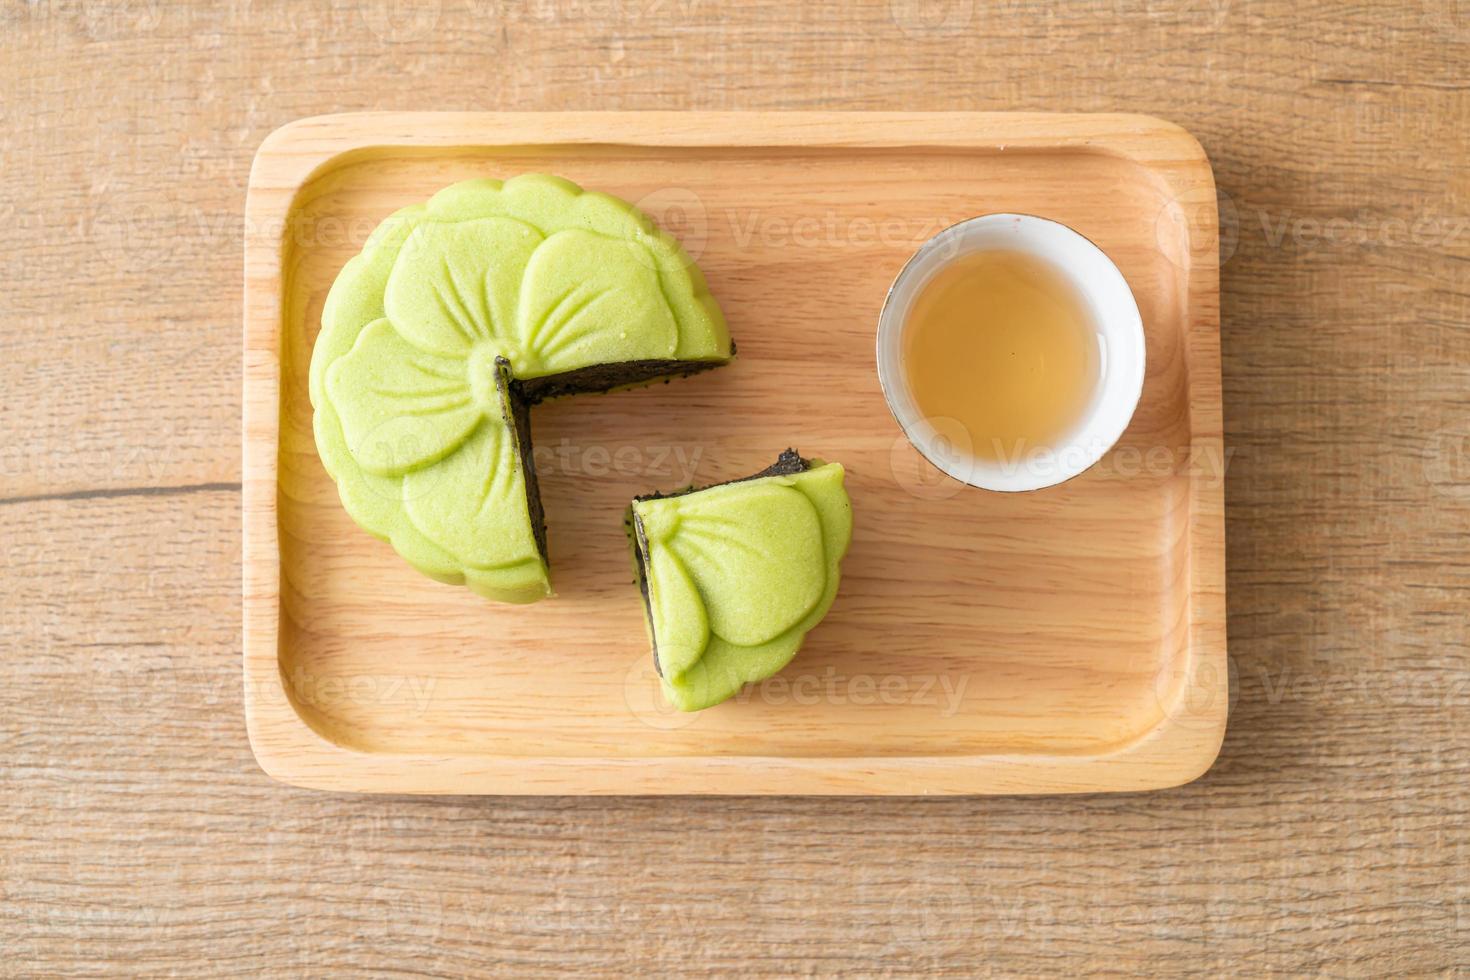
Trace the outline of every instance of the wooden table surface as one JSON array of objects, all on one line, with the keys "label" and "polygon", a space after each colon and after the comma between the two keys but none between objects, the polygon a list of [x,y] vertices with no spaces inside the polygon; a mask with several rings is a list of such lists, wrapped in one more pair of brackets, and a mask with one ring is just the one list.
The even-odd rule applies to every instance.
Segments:
[{"label": "wooden table surface", "polygon": [[[1053,974],[1060,971],[1463,976],[1470,970],[1470,560],[1470,2],[1223,0],[961,0],[718,4],[712,0],[349,0],[313,6],[277,0],[175,5],[156,0],[38,0],[0,5],[0,391],[0,974],[534,975],[572,969],[608,972]],[[253,151],[268,131],[299,116],[348,109],[811,108],[1133,110],[1163,115],[1192,129],[1210,153],[1222,191],[1230,650],[1237,698],[1220,761],[1193,785],[1153,795],[947,800],[370,798],[297,791],[273,783],[254,765],[241,716],[240,526],[241,250],[243,188]]]}]

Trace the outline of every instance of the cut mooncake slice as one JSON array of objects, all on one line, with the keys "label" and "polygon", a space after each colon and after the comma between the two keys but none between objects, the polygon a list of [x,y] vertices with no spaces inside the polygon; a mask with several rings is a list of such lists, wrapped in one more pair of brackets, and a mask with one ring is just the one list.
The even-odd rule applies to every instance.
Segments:
[{"label": "cut mooncake slice", "polygon": [[787,449],[773,466],[751,477],[698,490],[636,498],[630,507],[629,535],[655,661],[665,695],[679,710],[696,711],[727,700],[746,683],[769,678],[791,661],[807,633],[825,617],[838,589],[840,563],[848,548],[852,526],[851,504],[843,486],[844,470],[839,464],[804,459]]},{"label": "cut mooncake slice", "polygon": [[529,406],[547,397],[625,387],[727,363],[734,350],[722,316],[697,267],[678,244],[627,202],[547,175],[526,175],[506,181],[474,180],[456,184],[387,218],[339,274],[327,298],[309,372],[317,448],[350,516],[424,573],[496,600],[529,603],[550,593],[544,525],[531,456]]}]

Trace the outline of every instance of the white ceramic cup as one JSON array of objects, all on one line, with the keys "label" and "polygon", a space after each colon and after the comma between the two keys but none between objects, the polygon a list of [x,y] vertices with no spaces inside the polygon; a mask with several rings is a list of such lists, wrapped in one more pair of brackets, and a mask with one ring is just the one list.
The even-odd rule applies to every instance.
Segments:
[{"label": "white ceramic cup", "polygon": [[[877,336],[878,376],[891,412],[914,447],[939,470],[970,486],[997,491],[1031,491],[1064,482],[1087,470],[1108,452],[1128,426],[1140,398],[1145,370],[1145,341],[1141,319],[1134,297],[1120,271],[1101,249],[1065,225],[1035,216],[1001,213],[972,218],[946,229],[920,247],[892,283],[880,315]],[[1051,446],[1031,448],[1012,459],[992,461],[975,457],[971,435],[957,420],[927,418],[917,407],[903,362],[903,331],[913,304],[925,285],[942,269],[961,256],[988,250],[1022,251],[1049,263],[1073,285],[1088,311],[1098,346],[1099,377],[1091,401],[1072,430]]]}]

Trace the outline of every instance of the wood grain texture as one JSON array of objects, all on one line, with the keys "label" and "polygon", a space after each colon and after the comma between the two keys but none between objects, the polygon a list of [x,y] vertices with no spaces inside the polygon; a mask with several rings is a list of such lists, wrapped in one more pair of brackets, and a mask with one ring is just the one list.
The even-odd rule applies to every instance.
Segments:
[{"label": "wood grain texture", "polygon": [[[1157,789],[1194,779],[1214,760],[1226,722],[1223,487],[1221,456],[1216,225],[1196,212],[1217,197],[1202,149],[1184,130],[1150,117],[1107,114],[677,113],[353,113],[302,120],[270,135],[251,167],[245,247],[244,556],[246,713],[257,758],[277,779],[320,789],[429,793],[778,793],[915,795]],[[533,411],[557,600],[526,607],[496,605],[426,579],[350,522],[316,453],[306,375],[327,289],[378,221],[460,179],[548,171],[637,202],[681,226],[742,351],[734,364],[693,382],[553,403]],[[933,471],[900,433],[877,385],[872,338],[886,287],[918,246],[968,214],[1035,212],[1064,221],[1104,248],[1129,279],[1146,327],[1148,373],[1137,413],[1115,451],[1088,473],[1042,493],[977,492]],[[856,525],[837,606],[789,668],[716,710],[681,715],[659,693],[623,537],[622,512],[635,494],[753,473],[786,444],[845,465]]]},{"label": "wood grain texture", "polygon": [[[910,1],[715,4],[712,0],[584,4],[554,0],[190,4],[45,0],[0,6],[0,209],[9,235],[0,256],[0,375],[5,393],[0,500],[0,974],[530,975],[558,971],[1045,975],[1061,972],[1463,976],[1470,953],[1470,657],[1465,630],[1470,515],[1470,288],[1470,98],[1464,88],[1470,14],[1462,0],[1372,3],[1217,0],[954,1],[929,16]],[[1204,778],[1179,790],[1139,796],[924,800],[359,798],[285,789],[257,770],[246,741],[240,699],[240,239],[248,162],[265,134],[291,119],[331,110],[420,109],[1016,109],[1154,112],[1201,137],[1223,193],[1222,293],[1230,652],[1237,696],[1221,758]]]}]

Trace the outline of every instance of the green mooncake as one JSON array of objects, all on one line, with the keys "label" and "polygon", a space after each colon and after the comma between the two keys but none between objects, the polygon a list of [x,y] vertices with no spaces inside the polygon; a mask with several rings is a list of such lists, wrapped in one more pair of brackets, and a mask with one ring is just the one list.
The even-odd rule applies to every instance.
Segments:
[{"label": "green mooncake", "polygon": [[698,269],[678,244],[627,202],[547,175],[525,175],[503,182],[485,179],[458,183],[387,218],[342,270],[327,297],[309,374],[317,449],[350,517],[431,578],[467,586],[490,599],[528,603],[550,594],[544,527],[531,457],[528,407],[547,397],[623,387],[727,363],[734,350],[722,316]]},{"label": "green mooncake", "polygon": [[630,507],[629,534],[655,660],[666,698],[681,711],[696,711],[726,700],[746,684],[775,674],[793,658],[807,633],[827,614],[838,588],[840,563],[848,548],[852,526],[851,505],[843,485],[844,471],[839,464],[805,460],[788,449],[772,467],[747,479],[678,494],[637,498]]}]

